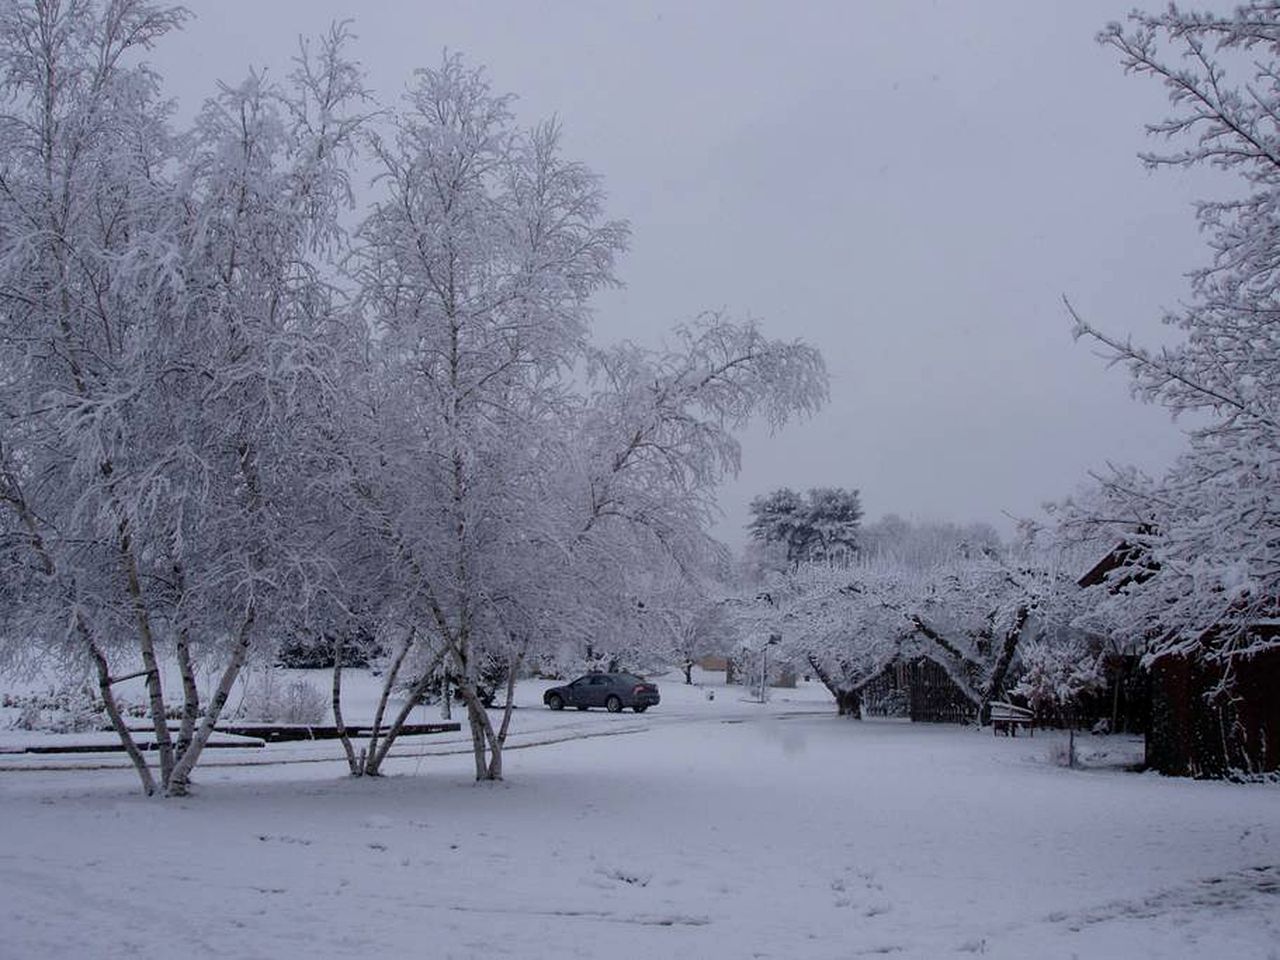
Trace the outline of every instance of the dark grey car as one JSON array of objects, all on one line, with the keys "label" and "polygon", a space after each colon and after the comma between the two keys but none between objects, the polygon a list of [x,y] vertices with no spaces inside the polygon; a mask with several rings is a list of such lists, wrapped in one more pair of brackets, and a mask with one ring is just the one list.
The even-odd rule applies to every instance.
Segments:
[{"label": "dark grey car", "polygon": [[585,675],[566,685],[549,689],[543,695],[544,704],[555,710],[560,710],[567,706],[574,706],[581,710],[591,707],[603,707],[612,712],[618,712],[627,706],[640,713],[661,701],[657,686],[637,676],[627,673],[594,673]]}]

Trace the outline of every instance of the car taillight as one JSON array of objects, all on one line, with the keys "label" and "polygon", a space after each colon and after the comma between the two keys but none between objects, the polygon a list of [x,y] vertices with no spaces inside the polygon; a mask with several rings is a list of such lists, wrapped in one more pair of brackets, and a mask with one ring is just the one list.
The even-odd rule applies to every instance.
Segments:
[{"label": "car taillight", "polygon": [[646,692],[647,688],[645,685],[638,685],[633,688],[633,694],[638,694]]}]

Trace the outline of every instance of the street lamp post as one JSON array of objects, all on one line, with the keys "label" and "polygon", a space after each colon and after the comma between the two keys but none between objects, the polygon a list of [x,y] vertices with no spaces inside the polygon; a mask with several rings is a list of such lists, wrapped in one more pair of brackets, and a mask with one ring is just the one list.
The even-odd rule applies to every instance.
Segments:
[{"label": "street lamp post", "polygon": [[761,663],[759,697],[761,704],[767,702],[768,696],[768,648],[779,643],[781,639],[780,634],[771,634],[761,648]]}]

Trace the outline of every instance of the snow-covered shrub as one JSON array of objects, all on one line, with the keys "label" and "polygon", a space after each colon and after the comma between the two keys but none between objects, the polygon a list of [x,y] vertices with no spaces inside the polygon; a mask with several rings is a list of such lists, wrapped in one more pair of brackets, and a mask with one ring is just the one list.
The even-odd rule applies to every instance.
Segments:
[{"label": "snow-covered shrub", "polygon": [[1076,766],[1076,760],[1073,735],[1067,738],[1051,740],[1047,752],[1047,759],[1053,766],[1072,768]]},{"label": "snow-covered shrub", "polygon": [[109,722],[101,701],[86,684],[66,684],[42,694],[18,695],[5,694],[0,700],[0,706],[18,710],[18,716],[10,722],[12,729],[57,733],[74,733],[105,729]]},{"label": "snow-covered shrub", "polygon": [[283,684],[276,670],[266,669],[255,673],[246,682],[243,696],[236,712],[239,718],[268,722],[312,724],[322,722],[325,718],[328,703],[324,695],[304,680],[299,678]]},{"label": "snow-covered shrub", "polygon": [[1051,643],[1043,640],[1034,640],[1024,644],[1021,651],[1023,673],[1012,694],[1026,699],[1030,707],[1038,715],[1055,714],[1070,706],[1080,694],[1100,688],[1105,682],[1099,671],[1096,658],[1082,656],[1081,651],[1071,646]]}]

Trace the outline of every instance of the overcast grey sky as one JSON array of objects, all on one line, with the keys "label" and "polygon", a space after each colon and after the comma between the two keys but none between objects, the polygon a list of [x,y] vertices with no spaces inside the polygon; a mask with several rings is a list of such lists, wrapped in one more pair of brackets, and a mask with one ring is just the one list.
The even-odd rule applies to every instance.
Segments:
[{"label": "overcast grey sky", "polygon": [[1127,377],[1072,341],[1062,294],[1096,324],[1155,343],[1165,336],[1158,315],[1186,295],[1185,273],[1206,258],[1191,211],[1193,199],[1231,186],[1209,173],[1146,172],[1134,155],[1151,145],[1141,127],[1166,113],[1165,93],[1149,80],[1124,76],[1114,57],[1092,40],[1106,21],[1123,17],[1132,0],[985,0],[981,3],[817,2],[360,2],[349,0],[194,0],[195,20],[151,56],[187,112],[221,80],[236,81],[251,64],[282,76],[299,34],[318,34],[334,19],[351,18],[372,87],[394,98],[415,66],[436,64],[446,46],[487,67],[495,90],[519,94],[518,115],[530,121],[557,113],[565,124],[567,152],[604,176],[612,215],[631,220],[634,242],[619,271],[627,287],[598,299],[598,337],[655,343],[672,324],[709,308],[758,317],[772,335],[804,338],[823,349],[831,375],[831,404],[819,417],[770,438],[762,429],[745,436],[742,474],[723,489],[721,538],[740,544],[750,497],[782,485],[858,487],[869,519],[892,511],[908,517],[992,522],[1007,530],[1006,514],[1029,515],[1110,459],[1159,469],[1182,444],[1166,413],[1129,400]]}]

